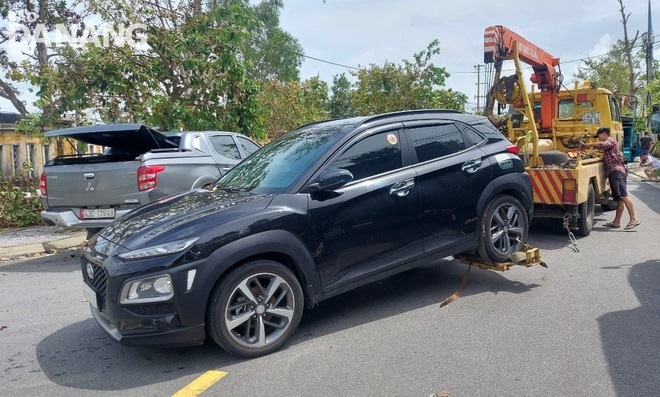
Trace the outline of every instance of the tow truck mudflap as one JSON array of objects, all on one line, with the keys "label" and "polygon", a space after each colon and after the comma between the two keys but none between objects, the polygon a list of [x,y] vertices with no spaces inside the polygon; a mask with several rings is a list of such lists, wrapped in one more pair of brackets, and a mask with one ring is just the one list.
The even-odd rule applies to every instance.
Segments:
[{"label": "tow truck mudflap", "polygon": [[538,265],[547,268],[547,265],[541,259],[541,255],[539,249],[526,244],[521,250],[513,253],[510,257],[511,261],[505,262],[493,262],[482,258],[477,254],[465,254],[455,255],[454,258],[465,264],[470,265],[464,275],[460,285],[456,292],[443,301],[439,307],[443,307],[457,299],[461,296],[468,284],[470,271],[473,265],[486,270],[505,271],[514,266],[519,266],[530,267]]}]

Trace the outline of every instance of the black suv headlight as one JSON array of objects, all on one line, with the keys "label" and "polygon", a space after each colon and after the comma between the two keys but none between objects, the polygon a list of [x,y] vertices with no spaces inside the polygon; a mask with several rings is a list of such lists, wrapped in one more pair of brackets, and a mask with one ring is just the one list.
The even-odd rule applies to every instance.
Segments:
[{"label": "black suv headlight", "polygon": [[194,238],[181,240],[148,247],[127,252],[118,255],[118,257],[124,260],[135,260],[154,257],[167,255],[184,251],[190,247],[199,240],[199,236]]}]

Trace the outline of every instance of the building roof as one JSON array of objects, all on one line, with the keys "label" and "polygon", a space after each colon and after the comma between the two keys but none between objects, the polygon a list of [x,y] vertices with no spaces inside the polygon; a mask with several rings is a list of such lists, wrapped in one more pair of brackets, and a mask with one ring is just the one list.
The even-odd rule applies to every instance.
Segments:
[{"label": "building roof", "polygon": [[24,118],[25,117],[18,113],[0,111],[0,124],[17,124],[20,120]]}]

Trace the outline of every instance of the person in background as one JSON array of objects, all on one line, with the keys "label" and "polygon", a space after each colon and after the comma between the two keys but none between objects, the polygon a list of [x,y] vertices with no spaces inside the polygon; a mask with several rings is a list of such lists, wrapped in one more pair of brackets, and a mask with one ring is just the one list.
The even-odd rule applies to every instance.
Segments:
[{"label": "person in background", "polygon": [[613,228],[620,228],[620,223],[624,208],[628,211],[630,218],[629,223],[625,226],[624,230],[630,230],[640,225],[641,221],[636,217],[633,202],[628,196],[627,189],[627,178],[625,169],[623,163],[623,157],[618,142],[610,137],[610,129],[607,127],[600,127],[595,136],[600,142],[593,142],[585,143],[584,146],[589,147],[594,147],[603,151],[603,157],[606,175],[609,180],[613,198],[617,203],[617,207],[614,221],[605,224],[606,227]]},{"label": "person in background", "polygon": [[645,131],[644,135],[640,140],[640,148],[642,152],[645,151],[649,152],[651,148],[652,144],[652,139],[650,136],[649,131]]},{"label": "person in background", "polygon": [[647,150],[642,150],[640,157],[640,164],[649,181],[659,182],[658,174],[660,173],[660,160],[657,159],[651,156]]}]

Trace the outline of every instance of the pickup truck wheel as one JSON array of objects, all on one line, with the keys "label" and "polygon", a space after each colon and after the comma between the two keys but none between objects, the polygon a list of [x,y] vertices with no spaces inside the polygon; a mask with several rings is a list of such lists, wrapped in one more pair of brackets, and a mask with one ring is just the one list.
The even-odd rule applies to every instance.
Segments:
[{"label": "pickup truck wheel", "polygon": [[576,234],[582,236],[589,236],[593,228],[595,207],[595,193],[593,185],[589,184],[587,199],[588,200],[578,206],[578,215],[579,215],[577,223],[578,229],[576,230]]},{"label": "pickup truck wheel", "polygon": [[487,205],[480,218],[479,225],[479,229],[480,233],[478,250],[483,259],[495,262],[506,262],[510,261],[510,255],[518,250],[522,249],[527,240],[529,226],[529,222],[526,211],[520,202],[514,197],[507,195],[502,195],[497,197]]},{"label": "pickup truck wheel", "polygon": [[241,266],[230,273],[224,278],[214,291],[209,305],[208,320],[208,332],[212,339],[229,353],[242,357],[250,358],[269,354],[279,349],[290,337],[298,326],[302,316],[304,302],[303,291],[295,275],[287,268],[279,263],[268,260],[257,260]]}]

